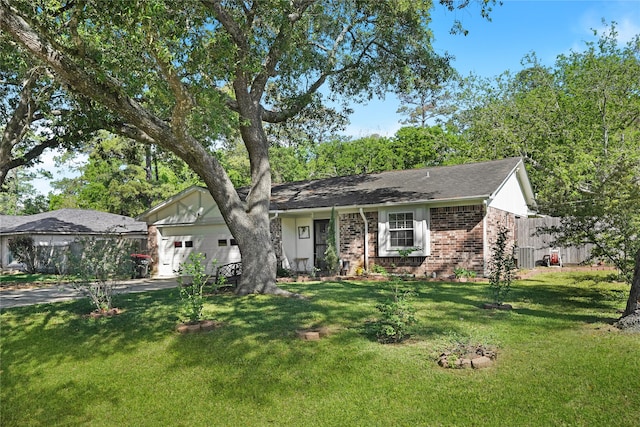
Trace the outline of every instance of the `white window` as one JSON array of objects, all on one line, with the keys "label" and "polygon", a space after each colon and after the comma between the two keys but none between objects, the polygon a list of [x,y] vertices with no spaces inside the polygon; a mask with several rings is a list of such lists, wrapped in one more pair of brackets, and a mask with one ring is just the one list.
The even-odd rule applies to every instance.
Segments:
[{"label": "white window", "polygon": [[379,213],[378,236],[378,252],[379,256],[399,256],[399,250],[416,249],[408,256],[427,256],[430,252],[430,243],[428,231],[428,209],[424,207],[413,207],[409,208],[389,209],[381,209]]},{"label": "white window", "polygon": [[389,227],[390,247],[395,249],[396,248],[402,249],[407,248],[414,247],[414,216],[413,212],[404,212],[402,213],[389,213],[389,222],[388,220]]}]

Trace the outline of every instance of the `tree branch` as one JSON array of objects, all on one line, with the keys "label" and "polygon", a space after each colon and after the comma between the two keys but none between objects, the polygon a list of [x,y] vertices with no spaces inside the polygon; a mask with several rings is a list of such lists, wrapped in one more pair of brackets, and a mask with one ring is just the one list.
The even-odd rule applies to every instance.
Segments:
[{"label": "tree branch", "polygon": [[310,5],[313,4],[313,0],[293,2],[294,10],[287,15],[279,29],[274,41],[265,59],[262,71],[256,75],[251,85],[251,96],[254,101],[258,101],[262,98],[268,79],[274,76],[276,67],[288,45],[291,39],[292,28],[302,17]]},{"label": "tree branch", "polygon": [[[147,40],[151,52],[158,65],[160,70],[167,80],[170,88],[176,99],[176,102],[172,112],[171,123],[173,131],[177,134],[180,139],[186,139],[186,120],[195,103],[191,95],[185,87],[170,62],[164,59],[153,43],[152,38],[148,35]],[[157,36],[156,40],[161,39]]]},{"label": "tree branch", "polygon": [[199,142],[189,136],[184,139],[177,138],[168,124],[145,109],[137,102],[123,92],[120,82],[108,75],[99,80],[89,71],[73,62],[62,47],[57,48],[42,35],[36,33],[12,6],[5,0],[0,0],[0,29],[25,47],[29,53],[48,65],[58,79],[66,84],[76,92],[103,105],[113,113],[119,115],[126,123],[137,128],[148,136],[147,143],[153,142],[174,153],[188,164],[203,178],[217,203],[227,206],[242,206],[240,199],[223,167],[215,157],[211,156]]},{"label": "tree branch", "polygon": [[217,19],[231,36],[236,46],[241,50],[247,54],[249,53],[249,44],[247,39],[242,30],[235,21],[232,15],[227,12],[221,4],[219,0],[201,0],[202,4],[210,8],[214,13]]},{"label": "tree branch", "polygon": [[56,136],[40,143],[19,157],[13,158],[7,162],[0,162],[0,188],[3,187],[6,177],[9,171],[18,167],[30,165],[35,160],[48,148],[55,148],[61,144],[60,137]]}]

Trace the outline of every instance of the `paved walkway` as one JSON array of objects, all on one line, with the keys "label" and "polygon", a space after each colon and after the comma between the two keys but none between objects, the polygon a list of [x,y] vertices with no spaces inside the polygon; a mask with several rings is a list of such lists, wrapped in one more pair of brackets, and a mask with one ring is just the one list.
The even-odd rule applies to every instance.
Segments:
[{"label": "paved walkway", "polygon": [[[81,298],[86,296],[69,285],[55,286],[37,288],[8,290],[0,290],[0,309],[46,303],[51,303],[71,300]],[[178,285],[174,277],[173,278],[139,279],[127,281],[114,287],[115,293],[133,293],[144,292],[177,287]]]}]

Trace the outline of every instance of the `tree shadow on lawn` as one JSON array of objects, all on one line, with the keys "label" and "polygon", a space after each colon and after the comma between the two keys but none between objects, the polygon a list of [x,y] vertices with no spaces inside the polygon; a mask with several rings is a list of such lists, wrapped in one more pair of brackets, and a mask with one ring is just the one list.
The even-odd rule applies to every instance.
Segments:
[{"label": "tree shadow on lawn", "polygon": [[[38,368],[75,361],[82,362],[93,359],[107,358],[115,354],[139,350],[142,343],[162,340],[173,333],[177,320],[175,298],[171,297],[172,289],[145,293],[116,295],[113,305],[123,310],[121,314],[107,318],[93,319],[86,315],[94,309],[88,299],[7,309],[0,313],[2,317],[0,360],[2,373],[3,403],[8,408],[28,408],[26,419],[40,421],[44,426],[56,420],[63,424],[86,424],[95,420],[86,419],[86,407],[79,402],[101,402],[107,400],[117,407],[119,390],[109,389],[107,385],[96,386],[91,380],[91,376],[87,376],[87,383],[72,381],[51,385],[37,384]],[[4,411],[3,422],[17,416],[15,411]],[[37,405],[26,403],[32,400],[32,393],[37,393]]]},{"label": "tree shadow on lawn", "polygon": [[[88,413],[86,407],[77,402],[102,402],[107,401],[114,407],[118,407],[121,402],[121,390],[114,385],[107,385],[98,387],[94,384],[80,383],[72,380],[68,380],[55,386],[37,387],[37,401],[34,395],[22,396],[12,393],[3,400],[3,405],[7,405],[3,411],[2,418],[3,425],[11,426],[24,425],[26,419],[32,425],[90,425],[96,421],[94,417]],[[7,408],[24,408],[26,403],[28,409],[19,411],[7,410]],[[12,399],[16,399],[13,404]]]},{"label": "tree shadow on lawn", "polygon": [[566,310],[610,310],[616,305],[624,304],[626,300],[618,291],[596,287],[580,287],[569,285],[539,284],[530,284],[520,287],[516,285],[512,289],[512,297],[516,300],[538,304],[551,307],[558,307],[559,311]]},{"label": "tree shadow on lawn", "polygon": [[[552,329],[571,327],[574,323],[611,323],[618,319],[611,316],[616,313],[617,305],[623,308],[624,301],[620,300],[618,294],[607,289],[597,288],[585,288],[568,285],[528,284],[519,287],[517,282],[513,285],[507,302],[513,305],[512,313],[525,316],[522,320],[506,311],[482,309],[482,304],[489,301],[489,284],[480,282],[455,283],[443,282],[415,282],[411,285],[418,301],[429,301],[435,304],[436,309],[448,303],[453,303],[451,310],[439,311],[438,316],[453,321],[457,318],[463,318],[474,322],[487,323],[502,320],[515,323],[526,322],[526,316],[563,322],[539,323],[540,327]],[[546,308],[540,310],[539,306]]]},{"label": "tree shadow on lawn", "polygon": [[[5,319],[1,333],[2,341],[2,365],[8,369],[14,364],[31,363],[43,364],[52,360],[77,359],[98,356],[106,357],[119,352],[127,352],[138,347],[140,342],[162,339],[175,328],[177,322],[176,301],[170,296],[173,289],[143,293],[117,295],[114,299],[114,306],[122,309],[121,314],[92,320],[88,315],[94,308],[86,298],[66,302],[20,307],[3,310],[1,314]],[[7,326],[14,323],[19,326]]]},{"label": "tree shadow on lawn", "polygon": [[[96,320],[85,317],[93,308],[86,299],[34,307],[19,307],[2,311],[7,320],[20,326],[1,329],[3,385],[26,383],[34,380],[13,367],[47,364],[54,361],[82,360],[138,350],[141,343],[159,341],[173,336],[169,349],[174,358],[169,370],[192,366],[220,365],[224,367],[211,383],[211,387],[220,387],[221,393],[232,399],[267,404],[295,390],[300,384],[294,375],[313,373],[309,380],[328,387],[336,387],[336,376],[355,375],[359,366],[379,356],[378,352],[368,350],[365,323],[378,315],[375,305],[392,297],[392,285],[386,282],[323,282],[285,285],[290,290],[311,296],[306,300],[258,295],[245,296],[215,295],[207,299],[205,312],[225,324],[222,328],[206,333],[181,336],[174,331],[179,319],[179,298],[177,289],[118,295],[114,305],[123,309],[121,315]],[[592,314],[593,310],[612,311],[612,305],[603,300],[604,290],[555,285],[531,284],[513,289],[514,313],[481,310],[480,304],[487,299],[488,284],[482,283],[416,282],[402,282],[402,289],[415,291],[415,304],[419,310],[434,310],[432,322],[420,325],[415,334],[421,340],[453,334],[465,336],[465,324],[458,320],[463,316],[466,322],[524,324],[531,318],[556,320],[556,322],[537,322],[535,327],[545,329],[569,328],[577,322],[607,322],[607,317]],[[316,326],[327,326],[340,332],[318,342],[308,342],[297,339],[296,330]],[[82,384],[69,384],[67,394],[71,407],[76,395],[99,392],[80,390]],[[39,390],[53,399],[59,387]],[[281,366],[287,366],[291,375],[282,376]],[[329,377],[321,370],[329,365],[332,369]],[[260,393],[266,383],[273,393]],[[82,417],[82,408],[76,408],[75,416]],[[537,305],[550,308],[540,310]]]},{"label": "tree shadow on lawn", "polygon": [[[120,294],[115,297],[114,306],[122,308],[123,312],[117,316],[95,320],[84,316],[93,309],[87,299],[3,310],[3,316],[20,327],[2,327],[3,365],[10,367],[14,363],[43,363],[60,358],[84,358],[98,355],[105,357],[118,352],[127,352],[137,348],[140,342],[161,340],[174,332],[180,317],[179,311],[180,303],[177,288],[136,294]],[[387,282],[345,282],[286,284],[289,290],[311,296],[306,300],[258,295],[239,297],[231,295],[215,295],[206,299],[205,314],[225,323],[257,340],[276,340],[296,338],[296,330],[322,326],[364,334],[366,322],[378,317],[377,304],[393,298],[393,285]],[[616,311],[607,289],[540,284],[529,284],[521,287],[513,286],[512,299],[516,314],[572,322],[605,322],[612,320],[610,316],[593,314],[594,310],[612,314]],[[479,308],[482,303],[488,301],[488,284],[475,282],[461,283],[411,281],[401,283],[401,288],[415,292],[413,299],[419,311],[434,309],[440,322],[449,326],[432,325],[423,330],[428,337],[448,332],[460,317],[479,322],[489,322],[504,318],[504,315]],[[43,341],[56,344],[43,347]]]}]

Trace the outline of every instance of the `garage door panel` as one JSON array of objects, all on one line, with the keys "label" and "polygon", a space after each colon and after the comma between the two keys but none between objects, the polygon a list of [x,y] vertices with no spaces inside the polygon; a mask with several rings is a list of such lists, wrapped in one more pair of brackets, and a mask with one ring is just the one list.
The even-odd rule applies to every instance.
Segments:
[{"label": "garage door panel", "polygon": [[[164,233],[160,240],[159,253],[158,274],[162,276],[175,276],[182,263],[187,262],[190,253],[201,253],[205,255],[205,264],[207,273],[214,274],[216,266],[241,261],[239,248],[234,243],[233,238],[224,226],[211,227],[210,233],[197,235],[189,234],[178,234],[174,228],[170,233]],[[188,230],[182,229],[183,233]],[[215,265],[212,264],[215,259]]]}]

